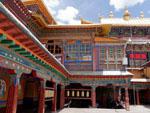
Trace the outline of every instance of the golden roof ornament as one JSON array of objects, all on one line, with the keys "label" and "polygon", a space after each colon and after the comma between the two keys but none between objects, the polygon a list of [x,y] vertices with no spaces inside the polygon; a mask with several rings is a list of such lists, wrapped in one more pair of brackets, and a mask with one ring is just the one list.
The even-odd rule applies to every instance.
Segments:
[{"label": "golden roof ornament", "polygon": [[126,7],[124,12],[123,19],[125,20],[129,20],[131,16],[130,13]]},{"label": "golden roof ornament", "polygon": [[113,18],[114,16],[113,12],[111,11],[110,10],[109,17],[109,18]]},{"label": "golden roof ornament", "polygon": [[142,10],[140,13],[140,17],[141,19],[144,18],[144,12]]}]

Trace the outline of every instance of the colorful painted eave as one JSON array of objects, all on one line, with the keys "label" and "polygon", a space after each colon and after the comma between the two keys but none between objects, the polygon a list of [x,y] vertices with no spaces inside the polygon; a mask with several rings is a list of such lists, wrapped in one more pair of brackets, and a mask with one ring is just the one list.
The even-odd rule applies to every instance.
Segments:
[{"label": "colorful painted eave", "polygon": [[[45,67],[48,69],[52,70],[56,73],[60,75],[65,77],[69,76],[69,73],[62,64],[57,61],[57,60],[52,54],[48,52],[48,50],[44,47],[42,45],[30,31],[22,24],[21,23],[2,3],[0,3],[0,12],[1,23],[0,25],[1,43],[6,43],[10,46],[9,47],[14,49],[15,47],[15,51],[24,56]],[[16,50],[17,49],[19,50]]]},{"label": "colorful painted eave", "polygon": [[80,19],[81,23],[82,24],[93,24],[93,23],[82,18]]},{"label": "colorful painted eave", "polygon": [[[115,78],[120,77],[118,76],[100,76],[102,75],[97,76],[91,75],[86,76],[78,75],[78,76],[70,74],[68,71],[60,62],[58,62],[56,58],[50,53],[48,51],[32,33],[32,32],[25,27],[2,3],[0,3],[0,17],[1,21],[0,28],[0,34],[1,43],[4,44],[8,45],[8,47],[12,49],[16,52],[25,57],[50,70],[51,70],[58,75],[59,75],[68,79],[91,79],[105,78],[110,77]],[[107,33],[105,34],[108,34],[110,29],[111,29],[111,25],[109,24],[88,24],[86,25],[67,25],[69,26],[54,25],[48,26],[47,30],[48,28],[49,30],[54,29],[78,29],[93,29],[97,30],[97,28],[102,28],[102,32],[103,30]],[[127,78],[130,76],[126,75],[128,76],[120,76],[122,78]]]},{"label": "colorful painted eave", "polygon": [[122,18],[102,18],[100,21],[101,24],[110,24],[114,27],[121,27],[119,26],[126,27],[150,27],[150,18],[130,18],[129,20],[125,20]]},{"label": "colorful painted eave", "polygon": [[[57,24],[55,20],[46,7],[43,1],[41,0],[22,0],[22,1],[25,6],[37,4],[38,5],[40,10],[45,16],[46,17],[47,17],[49,23],[48,24]],[[53,23],[52,22],[53,20]]]},{"label": "colorful painted eave", "polygon": [[38,21],[40,25],[44,27],[48,25],[47,24],[46,22],[41,15],[38,14],[33,12],[32,15],[35,20],[37,20],[37,23]]},{"label": "colorful painted eave", "polygon": [[104,37],[95,37],[94,41],[97,43],[126,43],[128,41],[124,40],[121,40],[115,37],[108,37],[110,38]]},{"label": "colorful painted eave", "polygon": [[46,26],[48,27],[43,30],[46,30],[48,32],[52,32],[50,31],[55,30],[56,33],[58,31],[56,30],[61,30],[66,31],[66,29],[69,33],[69,30],[75,30],[75,31],[84,29],[85,30],[89,30],[90,32],[90,30],[95,32],[95,33],[100,31],[97,30],[101,29],[100,34],[102,36],[107,36],[109,33],[111,29],[111,24],[82,24],[80,25],[52,25]]}]

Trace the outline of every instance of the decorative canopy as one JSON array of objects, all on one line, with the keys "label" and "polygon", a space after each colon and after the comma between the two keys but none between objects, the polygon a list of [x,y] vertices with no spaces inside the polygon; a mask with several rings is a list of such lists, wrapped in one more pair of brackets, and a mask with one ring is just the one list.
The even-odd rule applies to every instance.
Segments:
[{"label": "decorative canopy", "polygon": [[38,22],[44,26],[46,26],[46,25],[42,23],[45,22],[48,24],[56,24],[56,22],[51,14],[48,10],[46,6],[42,0],[22,0],[24,4],[30,11],[31,12],[33,17],[38,21],[40,21]]}]

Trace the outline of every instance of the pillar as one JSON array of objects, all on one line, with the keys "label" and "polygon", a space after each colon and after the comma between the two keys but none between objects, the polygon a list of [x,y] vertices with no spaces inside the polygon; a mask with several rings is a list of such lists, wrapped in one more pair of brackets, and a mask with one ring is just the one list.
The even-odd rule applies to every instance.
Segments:
[{"label": "pillar", "polygon": [[60,101],[60,109],[63,109],[65,101],[65,86],[62,85],[61,88]]},{"label": "pillar", "polygon": [[137,105],[140,105],[140,101],[139,94],[139,90],[137,88],[136,93],[136,99]]},{"label": "pillar", "polygon": [[117,99],[116,97],[117,101],[120,101],[121,99],[121,95],[122,97],[121,92],[121,87],[119,87],[118,90]]},{"label": "pillar", "polygon": [[128,91],[128,87],[125,87],[125,106],[126,110],[130,111],[129,110],[129,96]]},{"label": "pillar", "polygon": [[92,107],[95,108],[96,108],[96,90],[95,89],[97,88],[93,87],[92,86],[91,95]]},{"label": "pillar", "polygon": [[54,90],[54,96],[52,102],[52,112],[56,112],[57,108],[57,104],[56,106],[57,100],[57,84],[55,82],[53,86]]},{"label": "pillar", "polygon": [[44,85],[44,81],[40,81],[41,83],[39,90],[40,94],[39,92],[39,100],[38,113],[44,113],[45,111],[45,92]]},{"label": "pillar", "polygon": [[10,84],[10,85],[8,93],[7,102],[6,113],[16,113],[17,109],[17,104],[18,90],[18,80],[20,80],[16,77],[11,78],[12,82]]},{"label": "pillar", "polygon": [[[96,71],[97,59],[97,52],[96,49],[97,51],[96,47],[93,47],[93,71]],[[94,46],[94,45],[93,44],[93,46]]]},{"label": "pillar", "polygon": [[117,87],[113,86],[113,99],[116,100],[116,88]]}]

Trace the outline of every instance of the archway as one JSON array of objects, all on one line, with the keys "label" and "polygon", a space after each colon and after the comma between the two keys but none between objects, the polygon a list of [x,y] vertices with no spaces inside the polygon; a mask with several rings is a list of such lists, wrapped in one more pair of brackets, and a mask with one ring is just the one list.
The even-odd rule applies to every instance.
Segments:
[{"label": "archway", "polygon": [[52,100],[54,96],[54,92],[53,85],[54,83],[51,81],[46,81],[45,87],[46,85],[45,99],[45,112],[48,113],[51,111],[52,111]]},{"label": "archway", "polygon": [[150,88],[145,89],[147,88],[144,89],[139,91],[139,100],[140,102],[139,103],[143,105],[150,105]]},{"label": "archway", "polygon": [[32,71],[31,74],[22,74],[21,79],[20,77],[20,82],[18,90],[18,100],[17,113],[36,113],[38,112],[39,102],[40,89],[39,89],[41,84],[40,83],[40,79],[36,77],[34,73],[36,72]]},{"label": "archway", "polygon": [[115,94],[114,96],[115,93],[113,87],[109,86],[111,87],[105,86],[100,86],[96,88],[96,99],[97,107],[100,108],[114,108],[115,106]]}]

